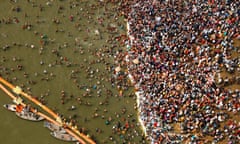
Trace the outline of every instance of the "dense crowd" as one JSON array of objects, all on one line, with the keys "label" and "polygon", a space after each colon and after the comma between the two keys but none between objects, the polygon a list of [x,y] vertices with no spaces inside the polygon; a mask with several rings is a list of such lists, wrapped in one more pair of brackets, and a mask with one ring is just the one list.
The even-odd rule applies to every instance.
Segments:
[{"label": "dense crowd", "polygon": [[[140,112],[140,118],[145,128],[151,143],[179,143],[187,137],[191,143],[197,143],[206,142],[206,139],[200,139],[207,135],[214,137],[212,143],[216,143],[226,138],[229,144],[238,143],[240,139],[240,122],[236,120],[228,120],[229,113],[239,114],[240,108],[240,91],[237,89],[233,91],[227,90],[219,86],[217,82],[221,79],[220,75],[221,69],[226,69],[229,73],[240,72],[240,62],[239,58],[231,59],[231,51],[239,53],[238,48],[233,45],[233,39],[239,39],[239,29],[240,1],[234,0],[222,0],[218,1],[196,0],[191,1],[173,0],[141,0],[137,1],[127,1],[123,4],[124,14],[127,20],[129,28],[128,30],[129,38],[127,42],[128,54],[126,58],[128,65],[128,71],[133,78],[140,94],[138,107]],[[176,134],[170,124],[181,123],[181,134]],[[228,123],[222,127],[220,126],[223,121]],[[239,85],[239,78],[236,83]]]}]

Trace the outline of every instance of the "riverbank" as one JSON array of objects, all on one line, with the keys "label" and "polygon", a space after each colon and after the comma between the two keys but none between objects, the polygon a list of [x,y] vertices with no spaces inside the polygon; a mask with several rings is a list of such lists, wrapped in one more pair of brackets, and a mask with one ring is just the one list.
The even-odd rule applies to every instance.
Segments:
[{"label": "riverbank", "polygon": [[[126,60],[128,71],[136,82],[138,89],[144,93],[139,99],[140,104],[138,105],[140,118],[152,143],[167,143],[187,141],[192,143],[199,142],[207,143],[208,142],[221,142],[227,140],[231,143],[235,143],[239,137],[237,136],[239,125],[239,118],[232,117],[233,114],[239,113],[239,89],[230,90],[225,87],[234,87],[239,84],[239,58],[232,55],[239,55],[239,45],[235,43],[239,37],[239,12],[237,8],[240,3],[234,2],[217,2],[213,1],[209,2],[203,1],[197,3],[193,2],[184,2],[186,3],[165,1],[161,2],[151,0],[145,3],[140,1],[135,3],[127,2],[123,5],[125,17],[129,23],[127,48],[128,52],[126,56]],[[238,75],[230,77],[222,77],[227,74]],[[219,13],[223,7],[225,12]],[[207,21],[208,17],[214,21]],[[182,135],[187,135],[186,140]],[[176,123],[179,127],[174,127]],[[207,13],[203,16],[201,13]],[[217,7],[219,4],[221,8]]]}]

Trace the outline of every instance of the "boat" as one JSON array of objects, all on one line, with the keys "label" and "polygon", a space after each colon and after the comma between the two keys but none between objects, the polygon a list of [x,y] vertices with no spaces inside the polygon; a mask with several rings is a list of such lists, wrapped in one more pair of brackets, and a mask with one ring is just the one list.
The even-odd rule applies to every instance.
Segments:
[{"label": "boat", "polygon": [[17,111],[16,110],[16,105],[14,104],[4,104],[3,106],[7,109],[13,112]]},{"label": "boat", "polygon": [[48,121],[44,121],[44,127],[48,128],[49,130],[54,131],[61,133],[66,133],[65,129],[64,128],[53,123]]},{"label": "boat", "polygon": [[[24,110],[25,109],[26,109],[23,105],[19,104],[18,105],[14,104],[4,104],[3,106],[7,109],[14,112],[20,112]],[[28,107],[27,108],[28,110]]]},{"label": "boat", "polygon": [[39,121],[44,120],[44,118],[34,113],[29,111],[24,111],[24,110],[20,112],[15,112],[17,116],[23,119],[33,121]]},{"label": "boat", "polygon": [[76,141],[78,140],[71,135],[66,133],[61,133],[57,131],[54,131],[50,133],[52,136],[60,140],[67,141]]},{"label": "boat", "polygon": [[40,121],[44,119],[44,118],[30,111],[30,107],[28,106],[24,107],[23,105],[19,104],[18,105],[14,104],[4,104],[3,106],[7,109],[11,111],[16,113],[17,116],[23,119],[24,119],[32,121]]}]

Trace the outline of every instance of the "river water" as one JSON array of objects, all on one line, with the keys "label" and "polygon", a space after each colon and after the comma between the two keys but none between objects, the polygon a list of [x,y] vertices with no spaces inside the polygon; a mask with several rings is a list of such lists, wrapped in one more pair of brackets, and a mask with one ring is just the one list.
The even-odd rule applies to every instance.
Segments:
[{"label": "river water", "polygon": [[[63,116],[67,119],[72,116],[79,128],[82,128],[99,143],[119,143],[125,141],[140,142],[142,138],[142,132],[138,126],[137,119],[137,113],[134,108],[135,98],[131,87],[123,92],[123,96],[119,97],[119,92],[116,85],[111,85],[110,79],[115,66],[113,56],[116,51],[123,49],[119,44],[111,41],[111,39],[121,34],[125,34],[125,23],[122,17],[118,17],[116,10],[117,7],[107,3],[103,3],[93,0],[72,0],[68,1],[64,0],[55,1],[39,0],[20,1],[16,0],[2,0],[0,6],[0,75],[15,85],[22,87],[25,92],[43,101],[49,107]],[[2,107],[0,110],[1,117],[0,118],[0,141],[9,144],[24,144],[28,143],[41,144],[63,144],[68,143],[57,140],[50,135],[50,131],[43,127],[43,122],[31,122],[24,120],[18,118],[15,114],[8,111]],[[11,103],[10,98],[0,90],[0,105]],[[124,129],[125,123],[131,124],[131,129]],[[121,125],[120,129],[111,130],[117,124]],[[75,106],[76,110],[69,110],[71,106]],[[108,139],[112,136],[112,140]]]}]

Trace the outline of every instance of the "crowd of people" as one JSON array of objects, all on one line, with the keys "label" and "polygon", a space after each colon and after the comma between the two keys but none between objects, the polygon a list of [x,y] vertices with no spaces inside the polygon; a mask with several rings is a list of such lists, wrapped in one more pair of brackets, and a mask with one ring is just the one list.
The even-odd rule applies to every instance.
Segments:
[{"label": "crowd of people", "polygon": [[[240,62],[239,57],[234,59],[230,56],[233,51],[239,53],[239,49],[233,43],[233,39],[239,39],[239,28],[240,2],[236,0],[222,0],[218,1],[196,0],[191,1],[175,0],[136,0],[134,1],[125,1],[123,5],[124,14],[128,23],[128,31],[129,41],[126,42],[128,51],[126,58],[129,74],[135,82],[136,89],[140,93],[138,107],[141,120],[145,129],[146,134],[152,143],[179,143],[187,139],[191,143],[204,143],[209,139],[202,139],[207,135],[213,137],[212,142],[216,143],[224,139],[228,141],[229,144],[238,143],[240,139],[240,122],[237,120],[231,120],[229,114],[239,114],[240,108],[240,92],[238,89],[231,91],[219,86],[217,82],[221,77],[218,77],[222,69],[232,73],[240,73]],[[170,124],[180,123],[180,129],[181,133],[177,133]],[[224,126],[220,125],[224,122]]]}]

